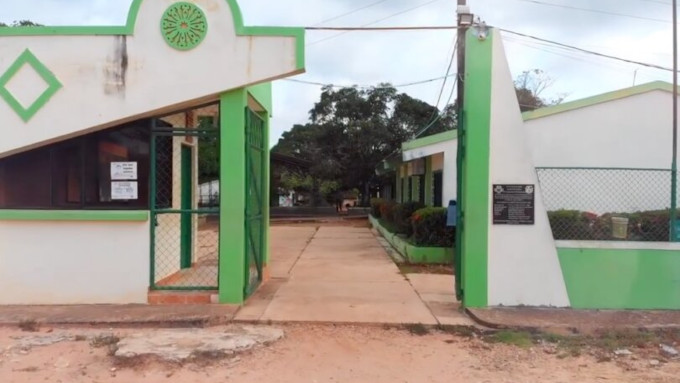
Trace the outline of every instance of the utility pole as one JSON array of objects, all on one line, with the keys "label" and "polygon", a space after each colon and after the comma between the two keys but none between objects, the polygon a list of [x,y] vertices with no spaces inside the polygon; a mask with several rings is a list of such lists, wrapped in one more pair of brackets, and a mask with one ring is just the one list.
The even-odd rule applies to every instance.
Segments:
[{"label": "utility pole", "polygon": [[459,300],[464,301],[463,297],[464,293],[463,288],[463,274],[464,240],[463,231],[465,230],[464,225],[463,184],[464,180],[465,142],[464,99],[465,73],[465,51],[466,33],[469,27],[472,23],[472,16],[465,0],[457,0],[457,80],[456,84],[457,88],[457,174],[456,201],[456,230],[455,247],[456,294]]},{"label": "utility pole", "polygon": [[458,7],[457,10],[457,65],[457,103],[459,112],[462,112],[464,99],[464,85],[465,63],[465,38],[467,27],[461,21],[461,13],[465,12],[469,13],[469,10],[467,6],[466,0],[457,0]]},{"label": "utility pole", "polygon": [[671,236],[670,241],[674,243],[677,239],[677,230],[676,226],[677,214],[677,155],[677,124],[678,104],[677,100],[678,96],[678,87],[677,62],[678,58],[677,33],[677,0],[673,0],[672,4],[673,26],[673,121],[672,158],[671,173],[671,197],[670,228]]}]

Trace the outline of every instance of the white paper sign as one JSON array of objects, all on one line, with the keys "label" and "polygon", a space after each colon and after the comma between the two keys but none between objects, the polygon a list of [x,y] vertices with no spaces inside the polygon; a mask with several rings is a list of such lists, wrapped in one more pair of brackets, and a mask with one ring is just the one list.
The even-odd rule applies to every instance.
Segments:
[{"label": "white paper sign", "polygon": [[111,182],[111,200],[138,200],[138,182],[122,182]]},{"label": "white paper sign", "polygon": [[137,168],[137,162],[111,162],[111,180],[136,180],[138,175]]}]

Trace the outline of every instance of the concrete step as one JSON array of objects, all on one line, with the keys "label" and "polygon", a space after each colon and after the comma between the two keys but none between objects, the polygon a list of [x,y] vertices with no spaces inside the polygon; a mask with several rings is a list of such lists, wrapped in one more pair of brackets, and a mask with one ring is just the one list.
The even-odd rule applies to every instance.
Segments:
[{"label": "concrete step", "polygon": [[166,304],[170,305],[187,304],[204,304],[217,303],[217,299],[218,291],[214,290],[192,290],[188,291],[180,290],[153,290],[148,292],[148,303],[152,305],[161,305]]}]

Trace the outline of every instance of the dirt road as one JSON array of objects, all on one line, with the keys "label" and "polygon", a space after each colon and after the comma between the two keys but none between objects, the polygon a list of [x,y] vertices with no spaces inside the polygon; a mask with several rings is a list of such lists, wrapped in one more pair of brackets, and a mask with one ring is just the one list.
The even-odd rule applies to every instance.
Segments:
[{"label": "dirt road", "polygon": [[[22,337],[48,333],[51,329],[40,328],[38,333],[24,332],[18,329],[0,328],[0,382],[53,382],[57,383],[164,382],[169,378],[177,382],[279,382],[283,383],[368,382],[373,383],[416,382],[541,382],[643,382],[648,383],[679,382],[680,362],[660,356],[657,343],[628,349],[631,354],[618,356],[583,350],[567,354],[552,347],[511,337],[505,340],[516,345],[489,342],[467,334],[425,331],[421,329],[392,329],[369,327],[306,325],[282,326],[286,333],[284,339],[266,347],[261,347],[229,359],[217,360],[203,360],[182,366],[162,364],[146,360],[129,366],[120,366],[108,354],[107,347],[96,347],[82,335],[75,340],[27,349],[17,347]],[[68,329],[71,334],[90,333],[94,330]],[[115,330],[121,336],[139,330]]]}]

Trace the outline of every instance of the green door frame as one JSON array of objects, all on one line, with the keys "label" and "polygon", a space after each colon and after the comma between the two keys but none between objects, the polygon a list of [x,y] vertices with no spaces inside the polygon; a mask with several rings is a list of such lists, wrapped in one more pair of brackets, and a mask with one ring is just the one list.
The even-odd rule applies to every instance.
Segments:
[{"label": "green door frame", "polygon": [[181,148],[181,209],[183,212],[181,213],[180,230],[181,242],[180,247],[181,251],[180,262],[180,267],[184,269],[192,267],[193,251],[193,214],[191,211],[193,207],[194,192],[193,187],[193,147],[182,143]]}]

